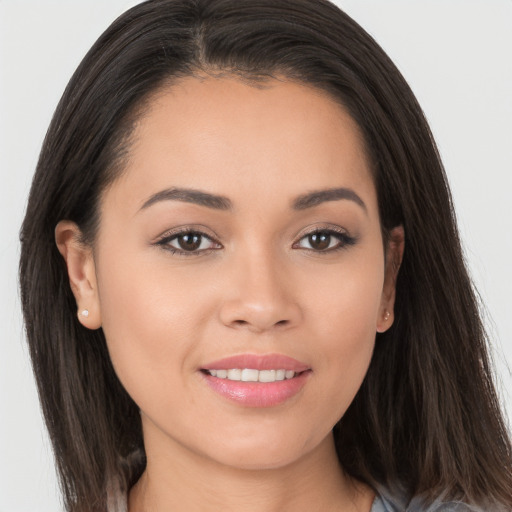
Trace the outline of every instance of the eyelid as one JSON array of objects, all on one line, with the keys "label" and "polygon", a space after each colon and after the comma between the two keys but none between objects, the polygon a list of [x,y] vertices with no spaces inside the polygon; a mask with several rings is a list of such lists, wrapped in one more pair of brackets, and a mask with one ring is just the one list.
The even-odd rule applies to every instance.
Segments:
[{"label": "eyelid", "polygon": [[321,223],[313,226],[309,226],[300,230],[293,238],[297,241],[311,234],[319,232],[333,232],[337,234],[346,236],[351,237],[349,230],[337,225],[329,224],[325,223]]},{"label": "eyelid", "polygon": [[163,240],[177,235],[189,233],[197,233],[216,241],[218,237],[210,229],[203,225],[195,224],[186,224],[171,228],[165,231],[161,234],[157,236],[153,242],[156,244]]}]

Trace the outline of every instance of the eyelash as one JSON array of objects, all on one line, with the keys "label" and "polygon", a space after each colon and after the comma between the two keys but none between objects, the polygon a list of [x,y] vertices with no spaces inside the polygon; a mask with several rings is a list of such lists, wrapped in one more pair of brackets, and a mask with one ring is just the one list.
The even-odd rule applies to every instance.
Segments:
[{"label": "eyelash", "polygon": [[[194,256],[203,255],[222,248],[221,244],[212,239],[212,237],[201,231],[194,229],[186,228],[180,231],[165,234],[157,241],[155,245],[159,246],[173,254],[181,256]],[[356,244],[357,239],[349,235],[344,231],[331,228],[318,228],[304,234],[291,247],[295,249],[303,249],[319,255],[339,251]],[[200,246],[205,238],[212,244],[217,245],[217,247],[189,251],[172,246],[170,243],[180,237],[185,235],[194,236],[199,236],[201,240]],[[301,247],[297,244],[304,240],[315,235],[324,235],[338,239],[338,244],[333,247],[329,247],[324,250],[318,250],[311,248]]]},{"label": "eyelash", "polygon": [[355,245],[357,241],[357,238],[351,236],[343,230],[331,228],[318,228],[302,235],[297,242],[292,245],[292,248],[301,248],[297,246],[301,241],[306,239],[315,235],[326,235],[331,238],[331,237],[338,238],[338,243],[334,247],[330,247],[324,250],[316,250],[312,248],[301,247],[304,249],[320,255],[335,252],[346,249],[351,246]]},{"label": "eyelash", "polygon": [[[179,231],[171,233],[167,233],[155,243],[159,246],[173,254],[181,256],[196,256],[209,253],[215,250],[222,248],[221,244],[213,240],[212,237],[201,231],[196,229],[185,228]],[[180,237],[187,236],[185,235],[194,236],[192,235],[198,236],[204,239],[210,240],[211,244],[217,245],[219,247],[190,251],[180,249],[169,244],[174,240],[176,240]]]}]

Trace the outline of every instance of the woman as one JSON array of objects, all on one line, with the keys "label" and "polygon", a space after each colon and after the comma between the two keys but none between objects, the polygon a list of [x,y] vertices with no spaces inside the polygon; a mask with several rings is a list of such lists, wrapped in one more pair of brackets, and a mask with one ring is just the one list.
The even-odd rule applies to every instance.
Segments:
[{"label": "woman", "polygon": [[324,1],[166,1],[142,3],[118,19],[95,44],[73,77],[59,105],[43,147],[22,230],[21,289],[28,336],[43,408],[55,451],[68,510],[122,510],[127,495],[129,510],[287,509],[356,510],[506,510],[512,507],[511,449],[493,388],[484,335],[470,282],[463,263],[444,172],[419,106],[396,68],[363,30],[334,6]]}]

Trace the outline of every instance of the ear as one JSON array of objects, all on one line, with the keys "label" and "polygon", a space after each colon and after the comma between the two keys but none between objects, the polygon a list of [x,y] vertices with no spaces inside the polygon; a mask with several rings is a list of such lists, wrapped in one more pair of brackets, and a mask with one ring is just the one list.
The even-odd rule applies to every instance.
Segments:
[{"label": "ear", "polygon": [[60,221],[55,228],[55,238],[58,249],[66,262],[71,289],[74,295],[77,305],[77,316],[82,325],[90,329],[98,329],[101,325],[101,320],[98,291],[95,267],[92,249],[88,246],[81,242],[81,232],[77,225],[70,221]]},{"label": "ear", "polygon": [[376,331],[380,333],[384,332],[390,328],[394,320],[394,307],[396,292],[396,282],[399,269],[402,261],[405,242],[404,226],[397,226],[391,230],[387,247],[385,258],[385,275],[379,314]]}]

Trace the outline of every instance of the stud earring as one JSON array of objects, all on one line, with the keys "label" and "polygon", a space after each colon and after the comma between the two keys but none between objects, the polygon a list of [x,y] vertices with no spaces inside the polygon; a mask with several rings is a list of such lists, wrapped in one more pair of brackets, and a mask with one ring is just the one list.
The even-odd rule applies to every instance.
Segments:
[{"label": "stud earring", "polygon": [[82,316],[86,318],[89,316],[89,311],[86,309],[84,309],[81,313]]},{"label": "stud earring", "polygon": [[390,312],[386,310],[384,317],[384,321],[388,321],[390,317]]}]

